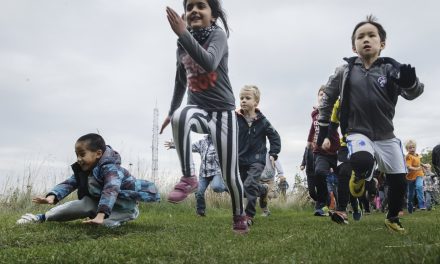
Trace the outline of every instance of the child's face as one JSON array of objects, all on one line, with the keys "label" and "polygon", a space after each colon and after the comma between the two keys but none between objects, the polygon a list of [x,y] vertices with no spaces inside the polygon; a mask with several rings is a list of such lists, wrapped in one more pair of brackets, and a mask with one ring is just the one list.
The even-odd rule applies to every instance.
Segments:
[{"label": "child's face", "polygon": [[407,149],[408,153],[413,154],[415,154],[416,150],[416,145],[411,144],[407,146]]},{"label": "child's face", "polygon": [[325,94],[324,91],[320,90],[322,91],[319,91],[318,96],[318,105],[320,106],[322,103],[323,98]]},{"label": "child's face", "polygon": [[355,39],[354,43],[353,50],[356,53],[362,58],[368,59],[371,58],[375,58],[379,56],[381,50],[385,49],[385,42],[382,42],[379,35],[378,30],[375,26],[369,23],[366,23],[357,29],[355,33]]},{"label": "child's face", "polygon": [[242,91],[240,94],[240,107],[245,111],[254,111],[258,104],[252,91]]},{"label": "child's face", "polygon": [[77,141],[75,145],[75,152],[77,157],[77,161],[83,171],[91,171],[95,166],[99,160],[102,156],[102,152],[101,150],[93,151],[89,150],[88,147],[88,143],[84,141]]},{"label": "child's face", "polygon": [[212,16],[212,11],[209,5],[207,0],[188,0],[186,4],[185,11],[185,15],[187,22],[188,26],[194,29],[205,28],[210,26],[215,20]]}]

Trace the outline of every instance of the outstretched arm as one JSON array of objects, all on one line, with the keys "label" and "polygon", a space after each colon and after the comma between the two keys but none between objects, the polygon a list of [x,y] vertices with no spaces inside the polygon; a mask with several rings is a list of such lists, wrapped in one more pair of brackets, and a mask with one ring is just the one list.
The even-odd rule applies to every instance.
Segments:
[{"label": "outstretched arm", "polygon": [[37,204],[54,204],[56,198],[55,195],[52,194],[45,197],[41,196],[34,197],[31,201]]}]

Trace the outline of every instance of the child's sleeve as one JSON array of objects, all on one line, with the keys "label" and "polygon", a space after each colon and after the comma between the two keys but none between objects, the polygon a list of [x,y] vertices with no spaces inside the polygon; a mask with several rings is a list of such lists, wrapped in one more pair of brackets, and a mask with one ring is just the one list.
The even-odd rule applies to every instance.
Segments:
[{"label": "child's sleeve", "polygon": [[306,166],[307,158],[308,148],[306,147],[304,152],[302,161],[300,166]]},{"label": "child's sleeve", "polygon": [[277,176],[279,177],[280,176],[284,176],[284,172],[281,164],[278,159],[277,161],[276,159],[275,164],[275,168],[277,172]]},{"label": "child's sleeve", "polygon": [[267,119],[266,130],[266,135],[269,140],[270,146],[269,155],[274,157],[276,161],[277,157],[278,159],[278,154],[280,153],[281,149],[281,139],[278,133],[273,127]]},{"label": "child's sleeve", "polygon": [[216,70],[222,59],[226,53],[228,48],[227,43],[227,36],[223,30],[213,30],[210,37],[211,39],[207,48],[206,49],[201,46],[187,30],[179,37],[178,41],[194,61],[204,69],[208,73]]},{"label": "child's sleeve", "polygon": [[319,107],[319,114],[318,121],[321,126],[327,126],[331,119],[332,110],[336,101],[339,97],[340,93],[340,84],[342,81],[342,77],[345,65],[336,69],[334,74],[330,76],[328,81],[325,87],[324,94],[321,105]]},{"label": "child's sleeve", "polygon": [[113,164],[102,165],[100,173],[102,177],[100,177],[103,181],[103,187],[99,201],[98,206],[97,213],[103,213],[106,215],[106,219],[110,215],[119,193],[121,189],[122,180],[124,176],[123,171],[119,167]]},{"label": "child's sleeve", "polygon": [[314,123],[312,120],[311,126],[309,130],[308,139],[307,137],[307,142],[309,142],[316,143],[314,142],[315,128]]},{"label": "child's sleeve", "polygon": [[61,200],[67,196],[72,192],[78,188],[78,183],[75,176],[73,175],[67,179],[54,187],[46,196],[53,195],[55,196],[55,203],[59,202]]},{"label": "child's sleeve", "polygon": [[186,75],[186,71],[184,68],[183,64],[179,62],[179,58],[177,61],[175,81],[173,96],[171,103],[170,109],[167,116],[171,117],[175,110],[179,108],[183,100],[186,89],[187,82]]},{"label": "child's sleeve", "polygon": [[417,80],[416,82],[412,87],[408,88],[400,88],[400,95],[404,98],[408,100],[412,100],[416,98],[422,94],[424,90],[424,84],[419,82],[417,78]]},{"label": "child's sleeve", "polygon": [[405,161],[406,159],[406,164],[407,168],[410,167],[414,166],[413,165],[413,161],[412,156],[408,154],[407,156],[406,154]]}]

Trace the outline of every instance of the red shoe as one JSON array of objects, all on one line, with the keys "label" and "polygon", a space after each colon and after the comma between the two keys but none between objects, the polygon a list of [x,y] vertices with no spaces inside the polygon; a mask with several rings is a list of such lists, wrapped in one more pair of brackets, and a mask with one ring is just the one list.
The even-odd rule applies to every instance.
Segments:
[{"label": "red shoe", "polygon": [[178,203],[184,200],[189,194],[194,192],[197,190],[198,186],[198,182],[196,177],[194,176],[190,176],[192,177],[181,177],[180,181],[179,183],[175,185],[174,190],[169,193],[168,198],[168,202],[174,203]]},{"label": "red shoe", "polygon": [[243,215],[234,215],[233,218],[233,231],[237,234],[247,234],[249,231],[249,229],[247,221],[247,216]]}]

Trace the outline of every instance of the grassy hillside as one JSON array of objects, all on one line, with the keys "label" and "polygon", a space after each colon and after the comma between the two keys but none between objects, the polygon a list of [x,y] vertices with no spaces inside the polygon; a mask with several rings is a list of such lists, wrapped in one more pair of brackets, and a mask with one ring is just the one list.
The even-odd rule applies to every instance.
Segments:
[{"label": "grassy hillside", "polygon": [[[83,225],[78,221],[66,223],[48,223],[23,226],[16,226],[15,222],[24,211],[5,209],[0,212],[0,263],[168,263],[334,263],[440,263],[440,210],[428,212],[417,212],[412,215],[405,215],[402,222],[408,233],[403,235],[392,233],[383,227],[384,215],[380,213],[364,216],[360,222],[355,222],[350,219],[350,224],[345,226],[335,224],[327,217],[312,217],[312,209],[272,208],[272,216],[265,218],[257,216],[255,224],[248,235],[243,236],[235,235],[231,230],[231,211],[223,207],[208,208],[207,217],[201,218],[196,216],[191,202],[178,205],[165,203],[142,205],[140,218],[116,229]],[[36,213],[47,206],[31,207],[32,212]]]}]

